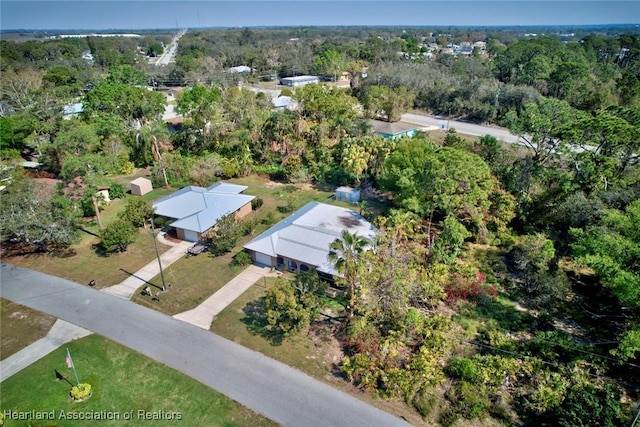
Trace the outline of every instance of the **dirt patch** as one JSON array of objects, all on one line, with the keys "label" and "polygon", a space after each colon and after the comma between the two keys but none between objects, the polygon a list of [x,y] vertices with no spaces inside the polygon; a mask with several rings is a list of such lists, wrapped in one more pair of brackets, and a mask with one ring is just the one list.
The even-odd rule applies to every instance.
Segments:
[{"label": "dirt patch", "polygon": [[283,186],[284,184],[273,181],[269,181],[264,184],[264,187],[271,189]]}]

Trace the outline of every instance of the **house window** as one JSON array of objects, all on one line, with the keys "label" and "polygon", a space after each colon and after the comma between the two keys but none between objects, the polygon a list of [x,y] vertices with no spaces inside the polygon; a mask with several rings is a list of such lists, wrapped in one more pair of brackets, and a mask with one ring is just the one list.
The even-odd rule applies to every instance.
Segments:
[{"label": "house window", "polygon": [[288,269],[291,271],[296,271],[297,269],[297,263],[295,261],[289,260],[288,265]]},{"label": "house window", "polygon": [[277,257],[277,268],[282,268],[284,264],[284,259],[281,257]]},{"label": "house window", "polygon": [[305,264],[301,264],[300,266],[300,270],[301,272],[305,272],[309,270],[309,266]]}]

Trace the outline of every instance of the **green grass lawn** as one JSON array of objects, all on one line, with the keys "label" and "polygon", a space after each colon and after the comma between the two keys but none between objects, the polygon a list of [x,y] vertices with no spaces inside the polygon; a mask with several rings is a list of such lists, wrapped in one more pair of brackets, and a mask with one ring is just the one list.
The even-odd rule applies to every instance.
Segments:
[{"label": "green grass lawn", "polygon": [[[152,237],[149,230],[141,230],[134,243],[129,245],[126,252],[111,254],[107,256],[101,255],[93,246],[99,243],[99,238],[91,236],[72,246],[76,254],[69,256],[61,257],[50,254],[36,254],[7,258],[2,261],[60,277],[82,284],[87,284],[91,279],[96,281],[96,288],[102,288],[118,284],[142,267],[156,258]],[[163,253],[171,247],[162,244],[158,244],[159,253]]]},{"label": "green grass lawn", "polygon": [[[164,276],[168,291],[161,294],[160,301],[154,300],[149,296],[144,296],[139,293],[134,294],[131,300],[134,302],[162,312],[169,315],[173,315],[194,308],[218,290],[246,267],[230,266],[233,257],[237,250],[219,257],[212,257],[207,251],[195,256],[189,256],[181,258],[173,264],[164,269]],[[157,276],[149,282],[161,284],[161,278]]]},{"label": "green grass lawn", "polygon": [[[109,254],[107,257],[95,249],[100,240],[96,235],[100,232],[96,220],[89,220],[82,226],[85,231],[81,231],[78,241],[71,246],[72,254],[63,257],[51,254],[33,254],[8,258],[2,260],[23,267],[50,274],[83,284],[87,283],[91,280],[96,280],[96,288],[102,288],[118,284],[142,267],[156,258],[154,246],[150,230],[140,229],[136,240],[129,245],[126,252]],[[105,226],[117,218],[117,214],[126,206],[126,198],[113,200],[101,213],[102,222]],[[150,200],[156,200],[174,190],[158,189],[144,196]],[[171,247],[158,243],[158,252],[163,253]]]},{"label": "green grass lawn", "polygon": [[[141,425],[160,426],[272,426],[276,424],[177,371],[163,365],[97,335],[91,335],[62,347],[1,383],[0,413],[8,411],[23,412],[32,411],[49,413],[54,410],[56,424],[46,424],[48,426],[137,426]],[[73,403],[69,395],[71,385],[65,381],[56,379],[55,371],[62,373],[71,383],[75,383],[75,376],[65,363],[66,347],[69,348],[81,382],[92,384],[92,397],[81,403]],[[121,420],[103,420],[95,421],[60,419],[61,410],[68,414],[93,413],[109,413]],[[174,420],[147,420],[138,418],[139,411],[146,413],[166,414],[173,413]],[[31,424],[26,421],[9,420],[5,419],[5,426],[44,426],[47,420]],[[125,414],[133,416],[129,421],[124,420]],[[178,413],[181,419],[177,420]]]}]

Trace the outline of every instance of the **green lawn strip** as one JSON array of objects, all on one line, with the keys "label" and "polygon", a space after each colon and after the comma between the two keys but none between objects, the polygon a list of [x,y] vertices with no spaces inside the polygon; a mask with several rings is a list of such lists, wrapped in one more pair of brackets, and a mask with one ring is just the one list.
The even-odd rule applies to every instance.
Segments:
[{"label": "green lawn strip", "polygon": [[[92,425],[106,426],[135,426],[148,424],[155,426],[271,426],[275,424],[202,384],[173,369],[156,362],[98,335],[90,335],[60,348],[1,383],[1,411],[29,412],[55,412],[57,425],[68,427]],[[92,397],[82,403],[73,403],[69,395],[71,385],[63,380],[56,380],[55,370],[62,373],[71,383],[75,384],[74,372],[65,365],[66,348],[69,348],[81,382],[92,384]],[[96,421],[60,419],[61,410],[68,414],[113,414],[121,419]],[[5,427],[32,425],[25,421],[7,420],[5,415]],[[174,418],[149,420],[137,418],[141,410],[144,416],[161,416]],[[123,418],[133,410],[131,419],[127,421]],[[44,420],[35,425],[44,425]],[[177,420],[178,413],[181,419]]]},{"label": "green lawn strip", "polygon": [[53,317],[15,303],[5,299],[0,298],[0,360],[3,360],[19,351],[31,343],[46,336],[56,319]]}]

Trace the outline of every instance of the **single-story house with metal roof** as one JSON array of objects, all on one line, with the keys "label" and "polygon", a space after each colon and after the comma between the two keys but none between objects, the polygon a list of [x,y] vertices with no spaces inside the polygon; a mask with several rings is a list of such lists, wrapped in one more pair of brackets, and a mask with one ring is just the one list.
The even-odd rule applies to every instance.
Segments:
[{"label": "single-story house with metal roof", "polygon": [[238,66],[229,68],[229,72],[232,73],[249,73],[252,71],[250,67],[241,65],[242,66]]},{"label": "single-story house with metal roof", "polygon": [[72,118],[72,117],[76,117],[84,111],[82,102],[77,102],[79,103],[70,104],[63,107],[63,119],[67,119],[68,120]]},{"label": "single-story house with metal roof", "polygon": [[234,213],[237,219],[244,217],[252,211],[251,202],[255,197],[248,195],[240,194],[248,187],[229,183],[219,182],[207,188],[192,186],[186,187],[156,202],[152,205],[156,216],[160,216],[176,220],[169,225],[175,229],[177,237],[183,240],[197,242],[203,239],[216,225],[223,216]]},{"label": "single-story house with metal roof", "polygon": [[408,123],[402,122],[388,122],[377,120],[369,120],[373,128],[375,133],[384,137],[388,139],[397,139],[406,136],[410,137],[414,136],[417,130],[416,126]]},{"label": "single-story house with metal roof", "polygon": [[292,87],[296,87],[303,86],[309,84],[316,84],[320,82],[320,78],[318,76],[304,75],[299,75],[301,76],[285,77],[280,79],[280,84],[286,86]]},{"label": "single-story house with metal roof", "polygon": [[328,258],[331,243],[340,238],[343,231],[347,231],[373,240],[378,232],[372,224],[352,210],[345,208],[317,202],[310,202],[243,246],[250,254],[254,263],[277,268],[295,272],[302,272],[315,269],[320,273],[330,276],[337,274]]}]

